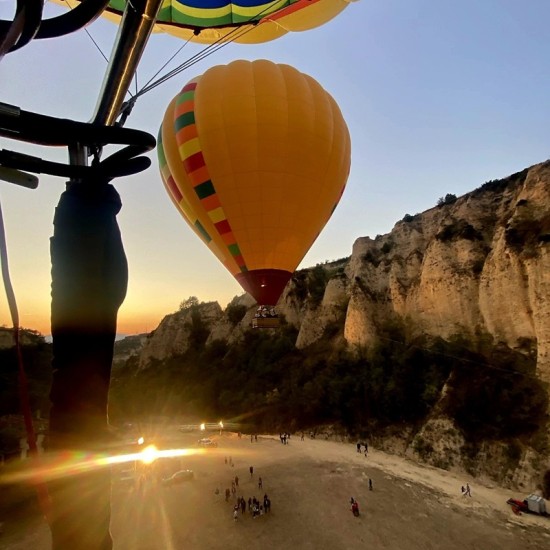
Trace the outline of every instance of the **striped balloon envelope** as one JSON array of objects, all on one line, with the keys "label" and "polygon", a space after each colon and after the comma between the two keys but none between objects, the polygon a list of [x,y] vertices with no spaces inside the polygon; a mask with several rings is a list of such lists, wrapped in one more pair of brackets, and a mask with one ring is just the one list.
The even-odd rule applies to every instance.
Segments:
[{"label": "striped balloon envelope", "polygon": [[[208,44],[226,41],[234,41],[240,43],[260,43],[279,38],[289,32],[304,31],[321,26],[336,16],[354,0],[229,0],[164,0],[158,13],[154,30],[164,32],[194,42]],[[102,16],[119,23],[129,0],[111,0]],[[52,0],[56,3],[71,7],[79,3],[78,0],[71,2],[64,0]]]},{"label": "striped balloon envelope", "polygon": [[330,217],[344,190],[350,169],[351,146],[348,128],[334,99],[314,79],[289,66],[260,60],[256,61],[237,61],[210,69],[185,85],[166,110],[159,134],[158,152],[160,169],[165,186],[173,202],[189,225],[244,288],[262,305],[275,305],[290,278]]}]

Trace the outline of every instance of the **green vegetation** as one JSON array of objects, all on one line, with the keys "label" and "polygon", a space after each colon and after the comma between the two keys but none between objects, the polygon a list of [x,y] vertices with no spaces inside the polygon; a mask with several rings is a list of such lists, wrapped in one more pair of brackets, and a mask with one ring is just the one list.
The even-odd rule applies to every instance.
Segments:
[{"label": "green vegetation", "polygon": [[470,440],[524,438],[535,434],[543,422],[548,400],[547,392],[540,381],[534,375],[534,359],[499,345],[484,354],[465,351],[461,345],[461,361],[454,370],[449,383],[450,389],[447,398],[446,410]]},{"label": "green vegetation", "polygon": [[456,195],[448,193],[443,197],[440,197],[437,202],[437,206],[440,207],[447,205],[453,204],[457,199]]},{"label": "green vegetation", "polygon": [[473,241],[480,241],[484,239],[481,233],[463,219],[455,221],[452,223],[445,226],[435,237],[442,242],[447,242],[462,239]]},{"label": "green vegetation", "polygon": [[182,301],[179,306],[179,311],[184,311],[198,306],[200,302],[199,302],[198,298],[194,296],[190,296],[190,297]]},{"label": "green vegetation", "polygon": [[226,309],[225,312],[229,320],[234,327],[242,320],[245,315],[247,311],[247,307],[243,305],[235,304],[229,304]]},{"label": "green vegetation", "polygon": [[310,269],[297,271],[292,278],[293,287],[291,291],[291,295],[295,296],[298,300],[303,302],[308,301],[314,307],[319,306],[322,300],[328,282],[332,274],[321,264],[317,264],[314,268]]},{"label": "green vegetation", "polygon": [[513,223],[507,225],[505,231],[505,239],[507,245],[525,258],[536,256],[540,245],[550,242],[550,214],[540,217],[532,217],[527,209],[522,215],[517,216],[513,219]]},{"label": "green vegetation", "polygon": [[455,419],[465,438],[472,441],[526,437],[535,433],[544,416],[547,397],[543,387],[533,375],[534,359],[507,348],[493,346],[487,335],[479,334],[474,341],[456,337],[450,340],[420,338],[408,339],[404,324],[395,322],[384,326],[378,342],[362,355],[354,357],[334,343],[339,330],[329,331],[322,341],[304,351],[295,349],[296,330],[287,325],[276,333],[255,331],[247,332],[243,341],[230,347],[224,342],[217,341],[207,346],[196,346],[185,354],[137,373],[131,364],[126,374],[113,383],[113,403],[123,415],[156,414],[194,414],[228,418],[246,416],[247,421],[263,429],[279,429],[292,423],[300,429],[326,422],[338,423],[351,432],[402,425],[414,425],[423,421],[440,398],[445,382],[448,388],[443,404],[445,412]]},{"label": "green vegetation", "polygon": [[[49,408],[48,394],[52,371],[51,363],[52,357],[51,345],[42,341],[35,344],[22,346],[22,354],[25,370],[27,374],[31,407],[34,412],[40,410],[43,416],[48,412]],[[19,401],[18,363],[15,348],[0,349],[0,416],[10,414],[18,414],[20,410]]]},{"label": "green vegetation", "polygon": [[[531,341],[521,342],[521,352],[494,343],[489,335],[481,332],[468,338],[460,335],[447,339],[409,336],[413,332],[406,321],[394,321],[380,328],[378,340],[367,351],[351,354],[341,343],[341,323],[331,323],[320,341],[306,349],[296,350],[297,330],[283,321],[278,331],[247,331],[241,341],[231,345],[219,340],[206,344],[209,332],[199,314],[199,306],[192,304],[188,323],[191,345],[186,353],[138,371],[138,357],[134,356],[114,371],[110,397],[110,416],[115,423],[141,417],[186,415],[205,418],[224,418],[239,421],[256,429],[274,431],[290,427],[299,430],[326,423],[336,424],[349,433],[359,434],[393,432],[421,425],[437,403],[441,413],[453,418],[465,442],[463,453],[473,461],[482,441],[497,440],[507,442],[510,462],[520,460],[522,445],[530,444],[542,454],[549,451],[548,439],[541,432],[548,404],[548,391],[535,376],[536,355]],[[30,382],[32,411],[40,409],[45,417],[48,410],[48,394],[51,381],[51,345],[42,342],[24,347],[23,351]],[[17,367],[14,349],[0,350],[0,414],[18,414]],[[418,453],[427,456],[432,452],[429,442],[418,439],[413,443]],[[0,447],[5,450],[13,446],[18,434],[6,433],[0,439]],[[308,289],[324,288],[321,268],[316,279],[308,280]],[[242,311],[236,307],[233,314],[237,319]]]},{"label": "green vegetation", "polygon": [[[39,410],[42,417],[47,417],[50,408],[49,393],[51,383],[52,369],[51,365],[52,357],[51,344],[46,344],[41,337],[35,343],[22,346],[22,355],[26,374],[28,378],[28,387],[31,409],[35,418]],[[0,349],[0,416],[20,414],[18,366],[15,348]],[[0,422],[0,453],[11,453],[19,449],[19,439],[24,436],[23,425],[16,425]]]},{"label": "green vegetation", "polygon": [[486,192],[501,193],[509,186],[520,185],[523,184],[527,176],[529,169],[525,169],[521,171],[513,174],[503,179],[497,180],[489,180],[471,193],[472,197]]}]

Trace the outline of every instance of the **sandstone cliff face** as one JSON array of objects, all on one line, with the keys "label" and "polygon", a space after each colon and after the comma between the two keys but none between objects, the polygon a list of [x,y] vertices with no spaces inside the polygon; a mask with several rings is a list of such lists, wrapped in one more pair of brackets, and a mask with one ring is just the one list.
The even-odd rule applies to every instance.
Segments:
[{"label": "sandstone cliff face", "polygon": [[[147,368],[153,360],[161,361],[171,356],[183,354],[188,350],[190,343],[190,338],[193,320],[192,316],[195,311],[192,307],[169,315],[165,316],[156,330],[150,334],[141,351],[139,358],[139,369]],[[217,302],[202,304],[197,310],[201,320],[207,328],[213,329],[214,325],[219,325],[220,318],[222,318],[222,310]]]},{"label": "sandstone cliff face", "polygon": [[[353,346],[366,346],[376,337],[376,328],[382,320],[395,316],[408,319],[418,332],[446,338],[456,333],[487,333],[493,336],[495,343],[502,342],[511,348],[523,349],[528,341],[537,351],[537,372],[543,380],[550,382],[550,343],[549,339],[550,277],[550,162],[533,167],[511,179],[501,190],[481,189],[459,198],[451,204],[433,208],[407,221],[398,222],[390,234],[375,239],[359,238],[354,245],[352,255],[346,269],[350,296],[344,331],[347,342]],[[303,322],[301,333],[310,330]]]},{"label": "sandstone cliff face", "polygon": [[[330,326],[343,325],[343,334],[348,346],[363,348],[375,340],[381,326],[390,319],[401,318],[416,332],[446,338],[458,333],[471,335],[486,333],[511,348],[526,351],[536,350],[538,376],[550,383],[550,162],[545,162],[501,181],[491,182],[468,194],[396,223],[391,233],[375,238],[359,237],[354,244],[351,257],[335,266],[325,264],[328,281],[321,300],[313,305],[307,292],[299,292],[296,278],[289,283],[277,307],[288,323],[298,327],[297,348],[305,348],[323,337]],[[161,359],[187,350],[189,333],[189,310],[167,315],[145,344],[140,359],[141,369],[153,359]],[[232,304],[246,307],[248,311],[239,323],[232,323],[217,303],[201,304],[200,316],[211,331],[208,341],[222,339],[233,342],[249,329],[256,305],[249,295],[234,298]]]},{"label": "sandstone cliff face", "polygon": [[[356,240],[349,258],[297,273],[285,290],[276,309],[287,321],[298,329],[296,346],[303,349],[319,340],[332,338],[337,332],[350,349],[364,350],[377,339],[385,323],[398,319],[403,320],[411,333],[448,338],[456,334],[491,337],[495,345],[500,343],[536,358],[537,377],[550,383],[550,160],[500,181],[489,182],[480,188],[459,198],[447,197],[443,204],[397,222],[390,233],[376,238],[361,237]],[[528,448],[520,449],[517,468],[506,472],[510,454],[517,451],[497,442],[486,442],[478,455],[478,464],[469,464],[460,451],[465,441],[454,423],[436,408],[420,429],[405,428],[400,437],[400,451],[420,458],[440,467],[464,469],[476,474],[497,477],[513,486],[528,485],[544,467],[549,468],[548,460]],[[151,361],[184,352],[189,346],[189,310],[167,316],[147,341],[140,356],[140,368],[146,368]],[[202,304],[199,309],[201,318],[210,331],[208,342],[217,339],[236,341],[248,330],[255,311],[255,304],[249,296],[236,297],[230,306],[241,306],[246,312],[238,323],[216,304]],[[318,267],[325,275],[324,286],[309,286]],[[398,449],[389,439],[378,445]]]}]

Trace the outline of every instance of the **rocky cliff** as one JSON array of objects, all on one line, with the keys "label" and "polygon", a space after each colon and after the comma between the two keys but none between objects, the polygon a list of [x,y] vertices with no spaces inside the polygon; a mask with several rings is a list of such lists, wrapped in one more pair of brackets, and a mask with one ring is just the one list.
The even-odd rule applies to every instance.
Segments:
[{"label": "rocky cliff", "polygon": [[[351,257],[321,266],[325,279],[318,299],[313,299],[311,288],[304,280],[311,277],[311,269],[298,273],[288,285],[278,305],[278,310],[288,322],[299,328],[297,347],[304,348],[320,339],[331,325],[341,324],[346,345],[361,348],[368,347],[377,337],[379,327],[390,318],[405,318],[413,331],[447,338],[457,333],[469,335],[488,334],[498,343],[526,353],[536,353],[538,376],[550,383],[550,217],[550,162],[544,162],[502,180],[488,182],[472,192],[458,198],[449,196],[432,209],[397,222],[390,233],[375,238],[359,237],[354,244]],[[166,316],[144,345],[140,359],[140,367],[145,368],[151,359],[161,359],[185,351],[188,345],[190,310],[184,310]],[[222,338],[231,341],[240,337],[248,328],[254,312],[254,302],[247,294],[234,299],[229,308],[243,307],[247,310],[240,322],[231,322],[217,303],[202,305],[200,314],[210,333],[210,339]]]},{"label": "rocky cliff", "polygon": [[[361,354],[380,338],[382,328],[389,322],[399,320],[411,334],[448,339],[458,335],[465,339],[489,341],[493,347],[503,346],[532,359],[537,368],[532,374],[542,383],[550,382],[550,165],[548,160],[502,180],[492,181],[461,197],[446,195],[431,209],[415,215],[407,215],[396,223],[390,234],[357,238],[350,257],[297,272],[287,287],[277,307],[284,320],[298,329],[296,347],[303,350],[323,339]],[[464,440],[453,422],[437,406],[422,426],[406,430],[397,445],[391,443],[393,449],[418,456],[439,466],[466,468],[479,474],[493,475],[517,485],[526,484],[550,466],[547,459],[529,447],[511,448],[509,444],[488,441],[478,449],[477,462],[454,451],[464,447]],[[198,316],[201,329],[208,332],[208,343],[219,338],[230,343],[240,340],[249,329],[256,305],[247,294],[235,298],[224,312],[217,303],[202,304],[199,308],[185,309],[167,316],[145,342],[139,360],[139,369],[146,369],[151,363],[186,351],[192,343],[193,315]],[[509,472],[509,456],[516,456],[515,468]],[[391,444],[388,440],[379,442],[381,446]],[[446,399],[444,390],[439,400]]]},{"label": "rocky cliff", "polygon": [[[550,383],[549,332],[550,288],[550,163],[546,162],[497,182],[489,182],[475,191],[412,217],[408,216],[396,224],[391,233],[374,239],[363,237],[356,241],[342,281],[346,288],[342,295],[348,297],[344,333],[349,345],[366,346],[376,337],[376,328],[380,321],[392,316],[407,318],[416,331],[446,338],[457,333],[473,335],[484,332],[511,348],[531,352],[536,350],[538,375]],[[305,325],[301,327],[301,338],[306,341],[315,330]]]}]

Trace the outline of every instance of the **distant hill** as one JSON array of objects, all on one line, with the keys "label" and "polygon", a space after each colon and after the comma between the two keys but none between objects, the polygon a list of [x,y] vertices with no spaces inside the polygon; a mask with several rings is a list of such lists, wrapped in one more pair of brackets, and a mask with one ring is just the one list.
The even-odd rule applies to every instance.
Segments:
[{"label": "distant hill", "polygon": [[[22,345],[32,345],[46,341],[43,336],[38,332],[31,329],[20,329],[20,341]],[[6,349],[14,346],[13,329],[4,327],[0,327],[0,349]]]}]

